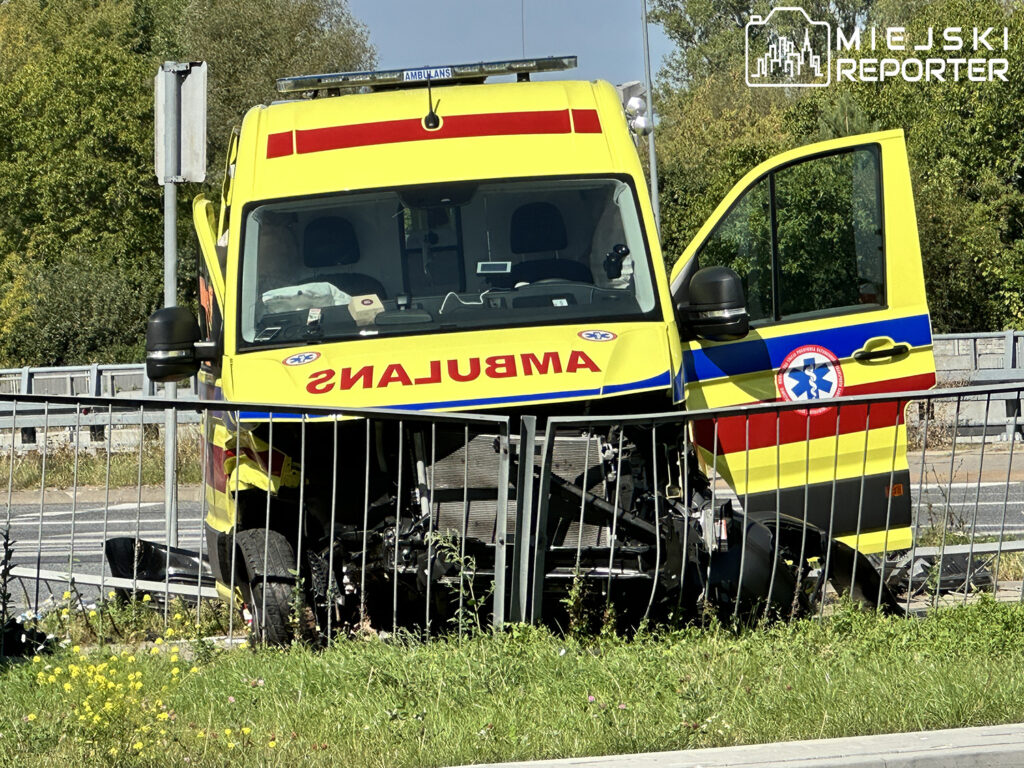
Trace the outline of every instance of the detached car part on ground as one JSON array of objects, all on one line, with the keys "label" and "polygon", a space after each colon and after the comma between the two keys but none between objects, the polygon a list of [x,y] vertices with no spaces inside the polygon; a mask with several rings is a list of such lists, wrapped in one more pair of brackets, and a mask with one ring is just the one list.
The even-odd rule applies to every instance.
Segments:
[{"label": "detached car part on ground", "polygon": [[[602,584],[623,624],[696,614],[708,600],[723,616],[797,615],[813,607],[825,581],[895,610],[895,601],[863,556],[910,548],[912,531],[903,393],[934,386],[934,361],[905,147],[899,130],[846,138],[794,150],[764,162],[740,180],[667,274],[633,134],[649,129],[639,104],[602,82],[528,82],[531,73],[575,66],[569,57],[400,71],[309,76],[278,81],[282,93],[326,96],[288,100],[251,109],[232,141],[219,209],[200,195],[193,207],[202,255],[200,324],[183,308],[159,310],[146,331],[148,376],[165,381],[198,373],[201,391],[226,409],[205,419],[207,527],[211,569],[225,595],[238,588],[265,638],[367,622],[378,627],[442,626],[452,611],[485,613],[499,537],[528,553],[513,578],[518,609],[554,622],[574,578]],[[375,419],[273,418],[267,407],[232,410],[232,403],[271,403],[292,414],[304,407],[483,413],[510,418],[513,436],[522,418],[579,417],[579,429],[555,441],[550,462],[522,474],[516,439],[495,440],[494,428],[430,426]],[[710,409],[771,401],[799,401],[807,407],[678,423],[678,428],[588,427],[590,417]],[[876,393],[898,396],[875,407],[829,407],[835,396]],[[709,476],[728,485],[739,503],[713,504]],[[518,502],[531,496],[531,530],[517,530]],[[493,463],[508,451],[510,488],[503,488]],[[508,490],[507,530],[498,530],[497,497]],[[493,74],[516,74],[517,82],[486,84]]]}]

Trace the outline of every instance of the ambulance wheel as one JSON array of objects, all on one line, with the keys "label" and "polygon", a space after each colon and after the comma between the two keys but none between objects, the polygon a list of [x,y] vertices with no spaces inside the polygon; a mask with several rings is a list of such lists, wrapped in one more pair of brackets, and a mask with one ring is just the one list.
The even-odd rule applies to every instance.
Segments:
[{"label": "ambulance wheel", "polygon": [[252,632],[255,641],[272,645],[286,645],[295,638],[291,620],[293,604],[296,595],[295,558],[294,552],[286,537],[276,531],[263,529],[248,529],[237,533],[235,538],[241,572],[240,587],[244,601],[252,615]]}]

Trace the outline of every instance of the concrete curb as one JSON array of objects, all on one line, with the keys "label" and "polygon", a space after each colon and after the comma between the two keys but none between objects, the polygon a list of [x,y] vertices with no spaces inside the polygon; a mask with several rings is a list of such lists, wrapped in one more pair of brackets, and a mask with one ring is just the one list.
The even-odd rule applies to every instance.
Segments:
[{"label": "concrete curb", "polygon": [[[790,742],[722,748],[497,764],[507,768],[598,768],[604,766],[630,766],[642,768],[816,768],[839,766],[843,768],[1017,768],[1024,765],[1024,724],[1006,725]],[[481,765],[465,768],[485,768]]]}]

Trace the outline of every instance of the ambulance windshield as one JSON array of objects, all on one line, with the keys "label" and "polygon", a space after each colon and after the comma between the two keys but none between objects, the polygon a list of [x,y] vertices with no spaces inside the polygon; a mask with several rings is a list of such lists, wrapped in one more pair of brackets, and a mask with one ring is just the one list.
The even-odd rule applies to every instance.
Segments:
[{"label": "ambulance windshield", "polygon": [[597,320],[640,320],[654,317],[657,307],[656,290],[633,189],[625,178],[559,178],[452,183],[333,195],[262,204],[248,209],[245,221],[241,282],[241,346],[285,346],[321,340],[557,324]]}]

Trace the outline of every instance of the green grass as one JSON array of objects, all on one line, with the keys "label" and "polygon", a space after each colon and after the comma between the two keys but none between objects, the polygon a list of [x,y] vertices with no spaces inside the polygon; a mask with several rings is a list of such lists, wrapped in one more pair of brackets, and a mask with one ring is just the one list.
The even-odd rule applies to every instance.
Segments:
[{"label": "green grass", "polygon": [[[43,457],[40,451],[31,451],[15,457],[12,478],[9,452],[0,456],[0,487],[6,489],[11,482],[13,490],[39,490],[43,479]],[[65,489],[73,487],[75,478],[75,453],[73,449],[64,447],[49,452],[46,457],[46,489]],[[110,483],[112,487],[128,487],[137,485],[139,478],[139,454],[137,450],[122,452],[112,452],[110,456]],[[80,451],[77,470],[77,482],[79,486],[105,486],[107,474],[107,461],[105,449],[93,452]],[[197,437],[183,434],[178,443],[178,483],[194,484],[200,482],[199,451]],[[142,454],[142,484],[148,485],[164,483],[163,440],[145,442]]]},{"label": "green grass", "polygon": [[736,634],[717,628],[576,642],[524,627],[463,642],[397,643],[372,639],[340,641],[323,653],[304,649],[212,652],[203,645],[193,661],[184,642],[173,659],[175,636],[158,645],[125,651],[110,663],[110,650],[83,652],[84,660],[71,650],[5,670],[0,681],[0,762],[13,765],[276,765],[419,766],[661,750],[1015,722],[1024,717],[1024,607],[985,600],[971,606],[940,610],[922,620],[888,619],[846,608],[824,622],[806,621]]}]

